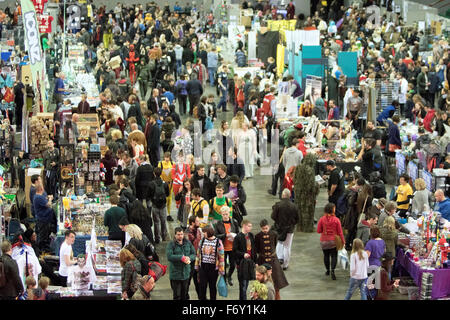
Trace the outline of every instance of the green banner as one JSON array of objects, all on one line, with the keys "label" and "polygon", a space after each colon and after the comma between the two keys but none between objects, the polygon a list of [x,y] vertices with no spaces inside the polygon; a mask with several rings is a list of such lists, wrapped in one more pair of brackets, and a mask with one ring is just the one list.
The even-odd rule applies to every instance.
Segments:
[{"label": "green banner", "polygon": [[31,0],[21,0],[22,15],[25,35],[25,45],[29,58],[30,62],[33,86],[36,96],[38,100],[38,104],[43,106],[43,111],[45,112],[47,108],[47,101],[45,93],[45,78],[44,57],[41,46],[39,27],[36,14],[35,8]]}]

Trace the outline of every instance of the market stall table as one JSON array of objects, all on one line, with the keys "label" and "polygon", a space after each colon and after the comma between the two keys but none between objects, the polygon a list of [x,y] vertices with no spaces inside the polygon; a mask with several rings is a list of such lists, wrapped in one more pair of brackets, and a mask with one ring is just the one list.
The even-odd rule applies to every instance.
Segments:
[{"label": "market stall table", "polygon": [[[84,254],[86,250],[85,244],[86,242],[87,241],[91,239],[91,235],[76,235],[76,238],[74,243],[72,246],[73,253],[75,257],[79,255],[80,254]],[[55,246],[54,251],[55,255],[59,256],[59,253],[60,247],[65,239],[64,235],[60,236],[57,236],[56,240],[55,241]],[[97,239],[100,240],[106,240],[109,238],[106,236],[98,236]]]},{"label": "market stall table", "polygon": [[86,296],[82,295],[83,296],[69,297],[63,297],[58,293],[50,293],[49,296],[49,300],[116,300],[120,299],[121,295],[117,293],[112,293],[108,294],[106,290],[92,290],[94,295],[90,296]]},{"label": "market stall table", "polygon": [[427,270],[422,268],[418,265],[414,263],[410,257],[409,253],[404,253],[403,249],[398,249],[397,254],[397,260],[400,265],[404,268],[414,280],[418,287],[421,288],[422,274],[425,272],[433,274],[432,292],[431,295],[432,299],[437,299],[446,297],[450,295],[450,269],[441,269]]}]

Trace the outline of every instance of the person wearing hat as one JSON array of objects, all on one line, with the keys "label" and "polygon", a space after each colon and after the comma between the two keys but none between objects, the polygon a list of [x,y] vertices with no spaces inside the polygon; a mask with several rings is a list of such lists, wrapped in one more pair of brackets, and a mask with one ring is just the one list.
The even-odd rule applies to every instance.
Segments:
[{"label": "person wearing hat", "polygon": [[376,297],[375,300],[389,300],[389,295],[391,291],[399,286],[400,279],[395,280],[391,280],[389,275],[392,269],[393,263],[395,259],[391,253],[387,252],[381,257],[381,261],[380,282],[380,288]]},{"label": "person wearing hat", "polygon": [[344,179],[344,174],[341,168],[337,168],[334,160],[328,160],[326,163],[326,169],[330,174],[328,180],[328,201],[336,205],[339,198],[345,190]]},{"label": "person wearing hat", "polygon": [[121,231],[125,232],[125,241],[124,245],[127,245],[131,239],[131,237],[127,231],[127,226],[131,224],[130,223],[126,215],[119,219],[118,225]]},{"label": "person wearing hat", "polygon": [[374,195],[374,199],[372,203],[372,206],[368,209],[368,213],[371,214],[375,214],[378,216],[380,216],[387,202],[388,201],[384,198],[381,198],[377,199]]},{"label": "person wearing hat", "polygon": [[273,280],[275,291],[275,300],[280,300],[280,289],[281,289],[289,285],[289,284],[282,269],[276,253],[277,240],[278,236],[276,232],[272,230],[267,220],[263,219],[260,223],[261,232],[255,235],[255,243],[257,256],[257,264],[265,266],[268,271],[270,270],[269,276],[273,274]]}]

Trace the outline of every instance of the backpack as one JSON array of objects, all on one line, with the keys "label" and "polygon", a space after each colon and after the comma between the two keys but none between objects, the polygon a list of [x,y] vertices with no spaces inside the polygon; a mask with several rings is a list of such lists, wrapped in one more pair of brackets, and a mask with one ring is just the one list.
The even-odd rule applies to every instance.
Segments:
[{"label": "backpack", "polygon": [[169,62],[167,57],[163,57],[165,58],[161,58],[159,62],[159,66],[160,70],[165,71],[167,71],[169,68]]},{"label": "backpack", "polygon": [[157,205],[161,205],[165,203],[166,203],[165,183],[163,180],[161,184],[156,184],[158,183],[154,182],[155,188],[155,192],[153,197],[152,202]]},{"label": "backpack", "polygon": [[348,211],[348,207],[349,199],[352,194],[352,191],[349,190],[345,192],[338,198],[337,202],[336,209],[335,213],[337,217],[341,217],[345,215]]},{"label": "backpack", "polygon": [[156,68],[156,63],[154,59],[150,59],[148,65],[149,65],[149,69],[152,71],[154,71]]},{"label": "backpack", "polygon": [[0,288],[2,288],[6,286],[7,282],[5,268],[5,266],[2,258],[0,258]]}]

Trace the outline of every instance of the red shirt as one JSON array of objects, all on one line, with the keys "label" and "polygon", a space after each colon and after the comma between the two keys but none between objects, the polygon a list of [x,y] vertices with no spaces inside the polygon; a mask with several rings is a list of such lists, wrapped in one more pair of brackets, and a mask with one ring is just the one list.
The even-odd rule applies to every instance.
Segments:
[{"label": "red shirt", "polygon": [[272,93],[268,93],[270,94],[265,95],[263,101],[262,110],[263,108],[264,113],[270,116],[272,114],[271,107],[271,103],[275,98],[273,94]]},{"label": "red shirt", "polygon": [[302,152],[304,157],[306,156],[307,152],[307,150],[303,140],[299,140],[298,145],[297,143],[297,148]]},{"label": "red shirt", "polygon": [[428,111],[423,121],[424,128],[428,131],[432,133],[433,131],[431,127],[431,124],[433,119],[435,115],[435,111],[434,109],[430,109],[432,110]]},{"label": "red shirt", "polygon": [[325,214],[325,215],[321,217],[318,223],[317,230],[317,232],[321,234],[320,241],[331,241],[335,240],[335,235],[339,235],[342,241],[342,243],[346,243],[344,238],[340,221],[335,215],[331,215]]}]

